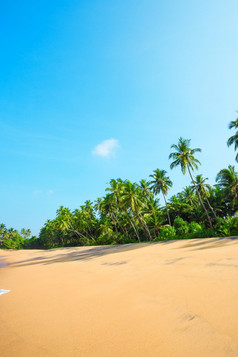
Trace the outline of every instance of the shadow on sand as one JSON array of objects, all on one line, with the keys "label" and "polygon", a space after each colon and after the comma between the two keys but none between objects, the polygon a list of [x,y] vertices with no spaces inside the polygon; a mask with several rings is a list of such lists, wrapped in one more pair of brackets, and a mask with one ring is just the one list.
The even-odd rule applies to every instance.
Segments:
[{"label": "shadow on sand", "polygon": [[[133,243],[135,244],[130,244],[107,246],[85,247],[72,247],[58,248],[45,251],[46,256],[42,256],[42,251],[39,251],[39,256],[29,259],[19,261],[9,264],[10,267],[16,267],[33,265],[42,264],[46,265],[50,264],[66,262],[75,261],[85,261],[111,254],[133,250],[137,249],[142,248],[149,245],[151,243]],[[59,254],[52,256],[54,257],[48,256],[53,252],[59,252]],[[47,252],[49,254],[47,257]]]},{"label": "shadow on sand", "polygon": [[[234,236],[232,237],[226,237],[206,238],[200,238],[192,239],[188,241],[188,244],[184,245],[182,248],[190,248],[192,251],[199,250],[209,249],[214,248],[218,248],[226,246],[231,244],[238,244],[238,236]],[[182,247],[177,247],[176,249],[182,249],[180,248]]]},{"label": "shadow on sand", "polygon": [[[166,245],[170,244],[172,249],[180,249],[188,248],[192,251],[222,247],[232,243],[234,244],[238,244],[238,237],[214,238],[207,238],[203,240],[203,238],[180,241],[184,243],[178,247],[175,243],[179,240],[173,241],[174,240],[156,242],[148,243],[135,243],[119,245],[107,246],[85,247],[72,247],[58,248],[44,251],[45,255],[41,255],[43,251],[39,251],[39,255],[33,258],[19,261],[9,264],[9,267],[22,267],[30,265],[35,265],[39,264],[46,265],[50,264],[67,262],[78,261],[86,261],[100,257],[112,254],[138,249],[145,248],[152,245]],[[53,252],[60,253],[52,257],[49,255]]]}]

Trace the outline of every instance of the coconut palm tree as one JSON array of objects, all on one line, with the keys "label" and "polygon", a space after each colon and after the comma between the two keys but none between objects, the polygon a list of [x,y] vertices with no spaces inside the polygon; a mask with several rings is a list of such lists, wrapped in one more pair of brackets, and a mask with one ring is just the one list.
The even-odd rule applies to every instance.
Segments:
[{"label": "coconut palm tree", "polygon": [[121,202],[121,195],[123,186],[123,182],[122,179],[118,178],[119,179],[111,179],[110,182],[110,187],[106,188],[106,191],[111,191],[109,192],[113,193],[113,197],[115,201],[115,205],[117,209],[119,209]]},{"label": "coconut palm tree", "polygon": [[147,201],[149,199],[153,197],[153,193],[150,190],[150,182],[147,181],[143,179],[139,182],[140,184],[140,186],[141,192],[143,196],[146,200]]},{"label": "coconut palm tree", "polygon": [[27,230],[24,228],[23,227],[20,233],[21,233],[21,234],[25,239],[30,237],[31,233],[30,229],[27,229]]},{"label": "coconut palm tree", "polygon": [[171,225],[171,221],[169,213],[169,210],[167,205],[166,196],[169,190],[172,186],[173,185],[171,180],[170,180],[168,176],[166,176],[167,172],[165,170],[161,170],[157,169],[153,171],[155,173],[149,176],[155,179],[150,182],[152,190],[156,194],[162,193],[164,199],[167,212],[168,219],[169,225]]},{"label": "coconut palm tree", "polygon": [[[238,148],[238,130],[237,130],[235,134],[228,139],[227,143],[228,147],[234,144],[234,149],[237,150]],[[238,129],[238,122],[238,118],[235,120],[230,122],[228,127],[230,128],[228,129]],[[236,160],[238,163],[238,152],[236,155]]]},{"label": "coconut palm tree", "polygon": [[164,215],[159,206],[159,200],[152,197],[150,197],[147,202],[145,210],[144,215],[147,220],[148,227],[150,227],[150,230],[153,232],[154,238],[157,238],[159,234],[159,229],[163,226],[164,222]]},{"label": "coconut palm tree", "polygon": [[146,232],[146,236],[148,233],[149,240],[152,240],[151,234],[141,213],[142,208],[146,205],[143,201],[143,197],[140,190],[138,185],[134,183],[132,183],[128,180],[126,180],[123,184],[123,189],[121,193],[122,208],[123,208],[126,213],[128,212],[132,214],[131,217],[128,213],[127,216],[136,234],[139,241],[140,241],[140,237],[139,236],[138,231],[136,228],[135,220],[133,220],[133,216],[137,219],[140,224],[142,229]]},{"label": "coconut palm tree", "polygon": [[114,222],[115,229],[116,227],[116,223],[119,225],[124,235],[128,237],[128,233],[126,229],[120,221],[118,215],[118,213],[122,212],[121,208],[122,204],[122,196],[124,181],[123,183],[122,179],[118,178],[119,179],[112,179],[110,182],[110,187],[106,187],[106,191],[110,191],[111,193],[106,195],[104,199],[104,211],[105,209],[107,213],[111,213],[109,214]]},{"label": "coconut palm tree", "polygon": [[192,149],[189,147],[190,143],[191,140],[184,139],[180,137],[179,140],[178,145],[173,144],[170,149],[175,149],[175,152],[170,153],[169,158],[175,160],[171,163],[170,168],[172,169],[175,167],[180,166],[183,174],[184,174],[185,176],[187,169],[194,186],[200,202],[207,216],[210,228],[213,230],[212,222],[200,195],[200,194],[197,188],[191,172],[195,169],[198,169],[198,165],[200,165],[201,164],[199,160],[194,157],[196,156],[194,156],[196,152],[201,152],[201,148],[196,148]]},{"label": "coconut palm tree", "polygon": [[215,218],[217,218],[216,214],[208,199],[210,197],[210,193],[212,188],[210,184],[204,183],[209,179],[207,178],[203,178],[202,174],[200,174],[195,177],[195,183],[198,190],[202,198],[205,199],[210,209],[214,215]]},{"label": "coconut palm tree", "polygon": [[195,196],[194,191],[190,186],[186,186],[183,190],[179,195],[184,202],[189,204],[190,205],[195,205],[195,207],[198,203],[198,200],[196,194]]}]

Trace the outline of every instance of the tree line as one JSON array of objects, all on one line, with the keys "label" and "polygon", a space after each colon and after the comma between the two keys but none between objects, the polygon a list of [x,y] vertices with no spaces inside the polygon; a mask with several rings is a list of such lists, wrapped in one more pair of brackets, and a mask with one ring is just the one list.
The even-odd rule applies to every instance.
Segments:
[{"label": "tree line", "polygon": [[[213,187],[207,183],[208,179],[201,174],[195,175],[194,172],[199,168],[200,162],[196,156],[202,149],[190,147],[190,140],[179,138],[178,143],[171,146],[172,151],[169,156],[172,161],[170,166],[171,170],[179,166],[184,175],[188,174],[191,180],[191,185],[187,186],[180,192],[168,199],[167,196],[173,184],[165,170],[161,169],[155,169],[148,180],[141,180],[138,184],[129,180],[112,179],[106,189],[104,197],[98,198],[95,202],[87,201],[79,208],[72,211],[62,206],[57,210],[55,219],[47,221],[41,230],[39,236],[29,238],[30,230],[23,229],[20,233],[12,228],[8,229],[2,224],[0,228],[0,243],[3,248],[50,248],[64,246],[93,245],[104,244],[115,244],[173,239],[181,239],[201,237],[224,236],[238,235],[238,174],[235,170],[235,166],[230,165],[226,168],[220,170],[216,177],[216,183]],[[228,139],[228,146],[234,145],[236,151],[238,147],[238,119],[229,123],[229,129],[236,129],[236,133]],[[238,163],[238,153],[235,158]]]}]

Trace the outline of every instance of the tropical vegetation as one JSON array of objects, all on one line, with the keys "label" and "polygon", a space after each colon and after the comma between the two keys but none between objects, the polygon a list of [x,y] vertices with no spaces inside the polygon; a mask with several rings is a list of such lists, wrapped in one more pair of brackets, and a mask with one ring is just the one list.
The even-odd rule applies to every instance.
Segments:
[{"label": "tropical vegetation", "polygon": [[[203,237],[238,235],[238,174],[234,166],[230,165],[226,168],[221,169],[216,175],[216,183],[213,187],[207,183],[207,179],[201,174],[194,175],[194,171],[199,168],[200,162],[196,156],[202,149],[190,147],[190,140],[179,138],[178,143],[171,146],[172,151],[169,156],[172,161],[170,166],[172,170],[179,166],[184,175],[188,172],[191,181],[190,185],[168,199],[167,196],[173,184],[165,170],[156,168],[149,176],[149,180],[144,179],[137,183],[126,179],[112,179],[106,188],[104,196],[97,199],[93,202],[87,201],[81,206],[74,210],[61,206],[57,211],[54,219],[47,221],[40,231],[39,237],[32,236],[29,229],[23,229],[19,232],[12,228],[7,229],[4,224],[0,224],[0,248],[16,249],[25,248],[41,248],[46,249],[65,246],[75,246],[113,244],[160,241],[172,239],[181,239]],[[234,144],[236,150],[238,146],[238,130],[228,141],[228,145]],[[229,124],[229,128],[238,129],[238,119]],[[238,153],[236,158],[238,162]]]}]

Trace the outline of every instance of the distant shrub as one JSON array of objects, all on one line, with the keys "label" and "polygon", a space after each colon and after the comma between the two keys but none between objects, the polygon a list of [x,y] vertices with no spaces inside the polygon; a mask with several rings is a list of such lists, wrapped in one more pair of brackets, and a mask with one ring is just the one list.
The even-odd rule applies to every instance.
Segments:
[{"label": "distant shrub", "polygon": [[102,234],[96,239],[96,244],[101,245],[119,244],[129,243],[132,241],[130,240],[122,235],[122,234],[114,232],[110,233]]},{"label": "distant shrub", "polygon": [[174,221],[173,225],[176,230],[177,235],[182,236],[186,235],[187,233],[188,235],[189,229],[188,223],[181,218],[179,217],[177,217]]},{"label": "distant shrub", "polygon": [[215,237],[216,235],[216,233],[211,229],[202,229],[196,232],[191,234],[191,238],[204,238]]},{"label": "distant shrub", "polygon": [[3,243],[3,247],[9,249],[22,249],[24,245],[24,239],[18,234],[17,234],[11,239],[5,239]]},{"label": "distant shrub", "polygon": [[25,240],[24,238],[23,244],[23,248],[26,249],[36,249],[40,248],[40,245],[39,240],[36,236],[32,236],[30,239],[26,238]]},{"label": "distant shrub", "polygon": [[201,225],[195,222],[190,222],[192,223],[189,223],[188,227],[189,229],[189,233],[195,233],[201,231],[202,229]]},{"label": "distant shrub", "polygon": [[160,239],[162,240],[171,239],[176,236],[176,231],[174,227],[172,226],[167,226],[163,228],[160,231]]}]

